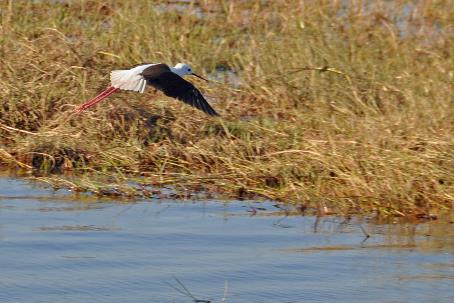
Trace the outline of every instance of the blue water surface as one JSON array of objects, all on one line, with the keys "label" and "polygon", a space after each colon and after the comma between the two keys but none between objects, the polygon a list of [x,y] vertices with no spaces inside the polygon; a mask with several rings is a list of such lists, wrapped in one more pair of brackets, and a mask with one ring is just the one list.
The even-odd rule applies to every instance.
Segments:
[{"label": "blue water surface", "polygon": [[[130,303],[143,302],[192,302],[194,298],[184,295],[179,280],[195,298],[221,302],[226,291],[225,302],[394,302],[454,302],[454,252],[442,241],[432,241],[430,235],[394,236],[387,233],[388,227],[363,223],[364,228],[373,236],[364,243],[364,234],[357,223],[347,222],[339,218],[322,218],[295,216],[287,217],[271,203],[241,202],[148,200],[134,203],[117,201],[79,201],[68,193],[39,188],[15,179],[1,178],[0,183],[0,302]],[[254,215],[251,207],[265,207]],[[446,241],[454,240],[447,235]],[[447,223],[445,228],[453,228]]]}]

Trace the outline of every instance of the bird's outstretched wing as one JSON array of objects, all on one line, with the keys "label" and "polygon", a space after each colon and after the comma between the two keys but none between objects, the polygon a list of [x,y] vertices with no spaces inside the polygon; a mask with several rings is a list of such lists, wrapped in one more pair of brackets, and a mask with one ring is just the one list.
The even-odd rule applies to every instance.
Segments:
[{"label": "bird's outstretched wing", "polygon": [[152,73],[148,74],[146,70],[141,75],[146,79],[148,84],[163,92],[167,96],[175,98],[188,104],[212,116],[220,116],[209,104],[198,89],[178,75],[170,71],[165,71],[158,73]]}]

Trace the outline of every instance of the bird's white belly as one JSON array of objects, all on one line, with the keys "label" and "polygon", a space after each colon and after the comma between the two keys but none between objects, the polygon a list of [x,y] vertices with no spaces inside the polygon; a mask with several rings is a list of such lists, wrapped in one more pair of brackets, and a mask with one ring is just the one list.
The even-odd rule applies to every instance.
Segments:
[{"label": "bird's white belly", "polygon": [[123,90],[127,90],[136,91],[142,93],[144,92],[146,85],[146,81],[141,74],[145,69],[156,64],[143,64],[145,65],[140,65],[128,70],[115,70],[111,72],[110,77],[112,86]]}]

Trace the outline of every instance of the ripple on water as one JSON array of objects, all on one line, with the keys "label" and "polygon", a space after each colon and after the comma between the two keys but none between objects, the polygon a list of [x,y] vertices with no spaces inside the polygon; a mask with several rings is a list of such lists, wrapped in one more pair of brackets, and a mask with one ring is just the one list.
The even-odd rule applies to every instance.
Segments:
[{"label": "ripple on water", "polygon": [[[130,204],[110,202],[92,203],[70,200],[69,196],[59,195],[42,188],[35,188],[16,180],[0,179],[0,302],[192,302],[191,298],[184,296],[174,288],[182,288],[175,278],[181,281],[197,298],[220,301],[224,292],[224,282],[228,281],[228,302],[454,302],[453,280],[454,269],[452,224],[444,224],[439,221],[415,225],[404,223],[384,224],[360,223],[372,237],[366,240],[359,224],[362,220],[347,221],[341,218],[321,218],[294,216],[286,216],[270,203],[255,204],[251,201],[223,203],[213,201],[177,203],[169,200],[151,200]],[[256,210],[251,214],[251,205]]]}]

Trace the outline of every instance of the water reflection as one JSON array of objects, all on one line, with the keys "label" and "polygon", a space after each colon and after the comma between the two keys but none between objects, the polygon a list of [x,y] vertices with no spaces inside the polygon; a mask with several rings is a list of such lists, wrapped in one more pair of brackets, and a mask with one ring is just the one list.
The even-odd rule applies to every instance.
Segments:
[{"label": "water reflection", "polygon": [[[231,203],[160,200],[149,200],[137,203],[95,202],[72,201],[69,196],[38,188],[34,189],[18,181],[0,178],[0,302],[192,302],[194,298],[176,290],[184,289],[177,281],[181,282],[195,298],[221,302],[228,282],[227,302],[452,302],[454,298],[452,284],[454,275],[453,236],[452,224],[449,218],[415,224],[404,222],[378,222],[372,218],[302,217],[289,209],[282,210],[272,203],[236,202]],[[361,227],[372,237],[366,239]]]},{"label": "water reflection", "polygon": [[104,227],[99,227],[91,225],[82,225],[68,226],[65,225],[61,226],[42,226],[37,229],[40,231],[110,231],[115,230],[114,228]]},{"label": "water reflection", "polygon": [[78,204],[72,203],[72,205],[60,206],[44,206],[36,208],[37,211],[42,212],[56,212],[60,211],[65,212],[90,210],[95,209],[101,209],[104,207],[100,204],[92,203],[86,203],[82,204],[76,203]]}]

